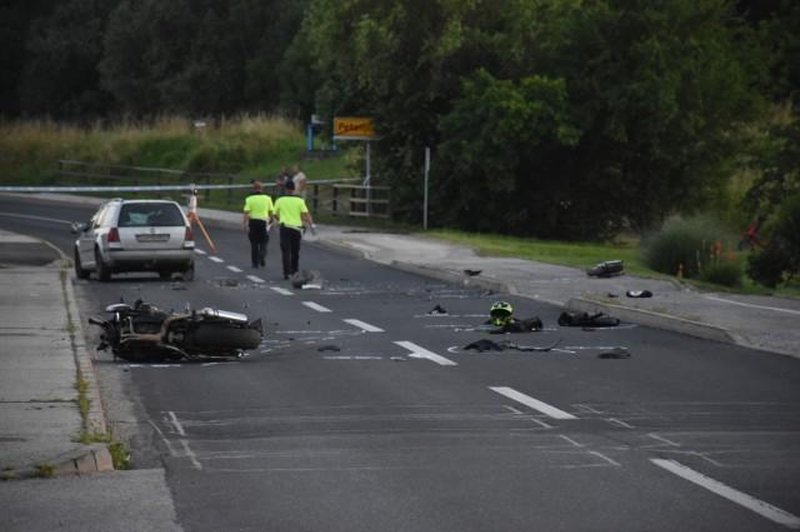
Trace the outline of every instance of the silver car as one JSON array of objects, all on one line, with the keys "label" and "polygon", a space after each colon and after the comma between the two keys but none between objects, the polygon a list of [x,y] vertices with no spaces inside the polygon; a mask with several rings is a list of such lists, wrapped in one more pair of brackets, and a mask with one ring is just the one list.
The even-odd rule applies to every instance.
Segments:
[{"label": "silver car", "polygon": [[108,281],[113,273],[137,271],[155,271],[164,279],[170,279],[173,273],[180,273],[186,281],[194,278],[194,252],[195,244],[190,222],[177,202],[166,200],[133,200],[113,199],[102,205],[88,223],[76,222],[72,224],[72,232],[79,235],[74,247],[74,264],[77,277],[85,280],[93,271],[101,281]]}]

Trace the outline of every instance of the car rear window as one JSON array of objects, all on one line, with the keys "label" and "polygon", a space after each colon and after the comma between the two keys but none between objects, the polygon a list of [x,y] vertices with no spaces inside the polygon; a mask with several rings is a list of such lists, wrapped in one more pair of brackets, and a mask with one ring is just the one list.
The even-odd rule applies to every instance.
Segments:
[{"label": "car rear window", "polygon": [[147,203],[137,204],[124,204],[121,209],[119,218],[118,227],[163,226],[184,226],[184,221],[179,207],[174,204],[168,203]]}]

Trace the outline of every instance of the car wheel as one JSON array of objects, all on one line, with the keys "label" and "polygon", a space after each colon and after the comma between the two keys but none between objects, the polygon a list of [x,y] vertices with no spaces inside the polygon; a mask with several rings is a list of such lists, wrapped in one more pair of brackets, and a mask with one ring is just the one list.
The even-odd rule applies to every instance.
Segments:
[{"label": "car wheel", "polygon": [[82,265],[78,249],[77,250],[77,246],[74,251],[74,266],[76,277],[80,279],[87,279],[91,273],[82,267]]},{"label": "car wheel", "polygon": [[96,273],[99,280],[105,282],[110,280],[111,276],[110,270],[103,260],[99,250],[96,247],[95,252]]},{"label": "car wheel", "polygon": [[182,276],[184,281],[192,281],[194,280],[195,270],[194,263],[192,263],[187,269],[182,272]]}]

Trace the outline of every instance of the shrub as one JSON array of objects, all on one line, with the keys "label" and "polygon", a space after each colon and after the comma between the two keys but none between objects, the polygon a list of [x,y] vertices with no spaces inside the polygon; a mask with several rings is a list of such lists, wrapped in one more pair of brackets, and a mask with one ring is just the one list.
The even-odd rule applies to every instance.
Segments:
[{"label": "shrub", "polygon": [[724,257],[720,257],[717,261],[712,262],[704,267],[700,275],[700,279],[706,282],[729,287],[737,287],[741,286],[743,270],[741,263],[734,259]]},{"label": "shrub", "polygon": [[767,232],[767,245],[761,250],[749,256],[747,272],[750,277],[757,282],[771,288],[791,279],[800,273],[800,193],[796,193],[784,201],[773,219],[768,223]]},{"label": "shrub", "polygon": [[667,220],[661,230],[647,238],[643,242],[643,258],[649,267],[660,272],[673,275],[680,273],[687,278],[698,278],[707,270],[707,277],[725,280],[726,285],[738,283],[738,279],[733,281],[737,271],[741,274],[741,265],[725,251],[733,249],[731,244],[736,239],[720,223],[711,217],[701,215],[688,218],[674,217]]}]

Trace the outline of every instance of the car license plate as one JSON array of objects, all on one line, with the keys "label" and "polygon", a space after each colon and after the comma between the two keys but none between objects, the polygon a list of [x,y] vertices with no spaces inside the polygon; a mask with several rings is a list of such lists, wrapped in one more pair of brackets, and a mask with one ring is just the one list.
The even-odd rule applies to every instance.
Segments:
[{"label": "car license plate", "polygon": [[165,242],[169,240],[169,234],[137,234],[136,238],[138,242]]}]

